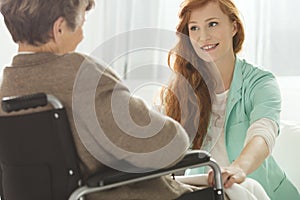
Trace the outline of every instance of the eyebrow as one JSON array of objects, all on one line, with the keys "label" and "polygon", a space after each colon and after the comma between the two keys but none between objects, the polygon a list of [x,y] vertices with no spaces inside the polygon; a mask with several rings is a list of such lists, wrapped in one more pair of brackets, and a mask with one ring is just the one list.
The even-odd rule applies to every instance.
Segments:
[{"label": "eyebrow", "polygon": [[[206,18],[205,22],[217,19],[221,19],[217,17],[212,17],[207,19]],[[191,21],[187,24],[197,23],[197,21]]]}]

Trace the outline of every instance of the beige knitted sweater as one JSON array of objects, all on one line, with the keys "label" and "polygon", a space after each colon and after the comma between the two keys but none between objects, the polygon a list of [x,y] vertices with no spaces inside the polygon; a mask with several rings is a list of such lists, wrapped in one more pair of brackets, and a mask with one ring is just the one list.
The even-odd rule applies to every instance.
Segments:
[{"label": "beige knitted sweater", "polygon": [[[136,167],[158,167],[159,161],[167,160],[172,157],[173,153],[182,155],[188,148],[189,144],[189,140],[185,132],[178,123],[153,111],[149,110],[145,104],[141,99],[133,97],[117,76],[109,69],[105,68],[87,56],[76,53],[72,53],[64,55],[56,55],[49,53],[38,53],[34,54],[20,54],[14,57],[11,66],[4,69],[2,84],[0,90],[0,97],[28,94],[38,92],[43,92],[54,95],[60,99],[66,108],[75,140],[78,153],[81,160],[81,168],[86,176],[97,170],[105,167],[95,156],[109,163],[117,163],[121,160],[127,162]],[[153,200],[160,199],[164,200],[173,199],[190,190],[186,185],[181,184],[166,177],[150,180],[149,181],[141,182],[99,193],[88,198],[89,199],[108,199],[112,200],[131,199],[149,199]],[[121,121],[128,120],[122,109],[129,98],[129,103],[130,119],[140,127],[145,127],[153,120],[165,122],[155,135],[147,137],[137,137],[127,134],[114,119],[118,117]],[[100,145],[93,137],[98,138],[98,129],[99,125],[101,127],[106,136],[113,145]],[[144,159],[134,156],[133,152],[138,154],[143,153],[148,154],[159,150],[160,153],[155,160]],[[74,96],[79,98],[78,102],[85,102],[75,108],[75,114],[72,105],[76,104]],[[92,94],[92,101],[84,99],[86,96]],[[113,97],[117,98],[118,101],[112,106]],[[97,125],[90,123],[95,121],[94,116],[96,116]],[[115,147],[125,150],[116,152]],[[171,144],[170,148],[164,149],[163,147]],[[166,164],[172,164],[177,161],[175,160]],[[99,79],[97,83],[92,83],[92,81]],[[96,153],[100,155],[92,155],[90,152]],[[81,76],[80,73],[82,73],[88,76]],[[89,104],[94,101],[94,106]],[[76,95],[72,94],[76,89]],[[0,111],[1,116],[5,114]],[[79,79],[83,77],[83,81]]]}]

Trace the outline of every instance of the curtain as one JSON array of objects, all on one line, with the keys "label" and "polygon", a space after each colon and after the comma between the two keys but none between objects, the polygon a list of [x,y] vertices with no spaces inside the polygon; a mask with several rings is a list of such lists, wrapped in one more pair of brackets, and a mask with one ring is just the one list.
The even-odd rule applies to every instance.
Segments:
[{"label": "curtain", "polygon": [[[289,0],[285,1],[279,0],[254,0],[250,1],[238,0],[234,0],[240,11],[245,27],[246,34],[244,46],[240,56],[245,58],[252,62],[272,71],[279,76],[291,76],[300,75],[300,67],[297,67],[298,46],[300,46],[300,40],[298,36],[300,31],[298,24],[300,20],[300,13],[297,9],[300,5],[300,1]],[[181,0],[166,0],[162,1],[158,0],[145,1],[137,0],[104,0],[96,2],[96,9],[91,11],[87,18],[86,26],[86,40],[79,46],[79,50],[89,53],[104,42],[113,37],[117,38],[119,34],[133,30],[152,27],[150,28],[166,29],[174,32],[178,21],[177,14]],[[146,79],[150,77],[154,78],[160,75],[159,70],[154,69],[133,73],[133,69],[137,66],[151,62],[166,65],[163,61],[166,57],[166,52],[163,53],[152,50],[141,50],[137,52],[131,52],[121,58],[113,63],[114,69],[126,79]],[[117,48],[123,45],[129,45],[133,42],[135,38],[131,38],[129,33],[128,41],[121,41],[110,48]],[[157,42],[160,42],[161,38],[157,37]]]},{"label": "curtain", "polygon": [[[249,1],[239,0],[234,0],[241,12],[243,20],[245,24],[246,36],[244,48],[240,55],[255,63],[273,71],[278,76],[300,76],[300,69],[298,62],[298,48],[300,45],[300,29],[299,25],[300,17],[300,13],[298,9],[300,5],[300,1],[288,0],[284,1],[280,0],[253,0]],[[144,28],[151,28],[166,29],[174,32],[178,21],[177,13],[182,0],[153,0],[149,1],[145,0],[96,0],[96,7],[88,13],[86,22],[84,26],[85,38],[79,46],[78,51],[84,53],[91,54],[95,49],[108,40],[112,38],[118,38],[118,35],[133,30]],[[159,63],[164,66],[167,53],[149,49],[146,51],[131,52],[114,61],[113,66],[117,72],[126,79],[130,78],[134,79],[138,78],[157,77],[161,75],[159,69],[147,70],[140,73],[133,73],[131,70],[143,63]],[[12,41],[10,36],[4,24],[2,16],[0,16],[0,69],[10,64],[12,56],[16,53],[17,47]],[[130,38],[130,33],[127,40],[117,41],[109,48],[116,49],[130,45],[135,38]],[[165,39],[157,37],[157,44]],[[147,36],[143,39],[147,40]]]},{"label": "curtain", "polygon": [[[17,51],[17,45],[14,43],[10,34],[6,27],[2,14],[0,14],[0,81],[1,79],[1,74],[2,68],[3,68],[10,65],[13,55],[15,55]],[[1,80],[0,82],[1,84]]]},{"label": "curtain", "polygon": [[235,1],[243,17],[245,25],[246,35],[245,43],[243,51],[241,55],[253,62],[264,67],[265,68],[270,70],[279,76],[300,76],[300,68],[298,62],[299,55],[298,50],[300,43],[299,34],[300,36],[300,29],[299,25],[300,19],[300,13],[298,9],[300,5],[300,1],[288,0],[284,1],[280,0],[254,0],[250,1],[236,0]]},{"label": "curtain", "polygon": [[148,102],[153,102],[158,93],[159,88],[168,81],[171,72],[167,65],[167,56],[168,52],[176,43],[176,37],[175,30],[178,19],[177,14],[181,0],[153,0],[149,1],[145,0],[104,0],[97,1],[95,9],[88,13],[84,29],[86,37],[83,42],[79,45],[78,51],[86,53],[92,56],[99,61],[110,66],[117,72],[127,85],[134,95],[141,96]]},{"label": "curtain", "polygon": [[[96,53],[95,57],[101,59],[102,56],[107,57],[115,57],[112,55],[103,55],[106,54],[114,54],[120,49],[128,48],[128,52],[121,56],[119,55],[115,55],[116,58],[109,64],[125,79],[130,78],[134,79],[153,78],[158,74],[156,70],[143,70],[144,73],[134,73],[133,70],[136,66],[151,64],[151,62],[156,63],[160,60],[161,54],[154,49],[140,49],[136,50],[132,49],[137,38],[132,38],[131,31],[140,29],[170,29],[170,23],[172,25],[171,29],[175,30],[174,20],[169,21],[167,16],[172,16],[172,18],[176,19],[176,13],[169,14],[174,10],[166,8],[171,7],[167,4],[174,5],[175,0],[166,0],[162,1],[158,0],[153,0],[149,1],[143,0],[104,0],[100,1],[96,1],[96,8],[88,13],[84,31],[87,36],[82,44],[80,44],[78,50],[85,53],[94,54],[100,46],[109,42],[109,52],[107,51]],[[143,31],[146,35],[142,36],[144,40],[150,39],[156,43],[158,43],[164,39],[150,33],[150,35],[156,38],[147,38],[147,30]]]}]

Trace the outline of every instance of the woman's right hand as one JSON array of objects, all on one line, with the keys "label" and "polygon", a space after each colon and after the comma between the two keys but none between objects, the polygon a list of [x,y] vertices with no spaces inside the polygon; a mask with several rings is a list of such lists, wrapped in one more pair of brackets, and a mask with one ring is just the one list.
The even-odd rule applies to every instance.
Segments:
[{"label": "woman's right hand", "polygon": [[[232,166],[225,167],[221,167],[222,176],[222,180],[224,187],[224,188],[228,188],[232,186],[233,183],[242,183],[246,178],[246,173],[239,167],[231,165]],[[214,184],[214,174],[212,170],[210,170],[208,174],[208,184],[211,186],[215,185]]]}]

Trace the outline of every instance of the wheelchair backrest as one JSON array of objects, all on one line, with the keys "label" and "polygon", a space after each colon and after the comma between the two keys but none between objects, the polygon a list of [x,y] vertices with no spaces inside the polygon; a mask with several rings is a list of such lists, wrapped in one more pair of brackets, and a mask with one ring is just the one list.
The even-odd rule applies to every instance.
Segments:
[{"label": "wheelchair backrest", "polygon": [[[26,114],[19,114],[19,111],[12,114],[14,115],[0,116],[0,176],[1,180],[0,185],[2,200],[61,200],[67,199],[72,192],[77,188],[81,181],[81,177],[78,163],[78,159],[68,119],[64,108],[54,109]],[[2,100],[2,107],[8,106],[11,110],[23,110],[21,105],[14,106],[14,101],[10,98],[11,101]],[[43,94],[41,98],[47,98]],[[24,108],[29,108],[32,106],[25,106]],[[41,106],[36,104],[34,107]],[[44,102],[42,106],[46,105]]]}]

